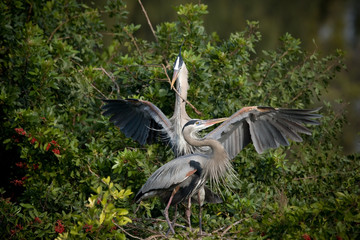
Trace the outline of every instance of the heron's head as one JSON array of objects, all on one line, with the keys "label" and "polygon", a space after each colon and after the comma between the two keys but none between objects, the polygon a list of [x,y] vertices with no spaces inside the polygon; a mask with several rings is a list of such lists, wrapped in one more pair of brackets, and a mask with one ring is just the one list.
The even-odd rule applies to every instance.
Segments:
[{"label": "heron's head", "polygon": [[181,55],[181,49],[180,47],[180,51],[175,61],[173,69],[174,71],[172,78],[171,85],[172,88],[173,86],[181,71],[181,70],[185,65],[185,64]]},{"label": "heron's head", "polygon": [[217,119],[206,120],[202,120],[194,119],[189,121],[185,124],[183,128],[183,132],[187,132],[191,134],[191,135],[195,134],[200,131],[204,129],[208,128],[218,123],[220,123],[228,119],[229,118],[219,118]]}]

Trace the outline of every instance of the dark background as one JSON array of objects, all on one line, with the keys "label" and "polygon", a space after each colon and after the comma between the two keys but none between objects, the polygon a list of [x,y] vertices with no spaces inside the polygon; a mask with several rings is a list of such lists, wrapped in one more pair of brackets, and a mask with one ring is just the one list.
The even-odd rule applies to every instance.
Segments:
[{"label": "dark background", "polygon": [[[345,50],[345,62],[348,68],[337,76],[331,83],[328,91],[321,99],[328,101],[335,101],[342,98],[343,103],[336,105],[340,113],[344,108],[347,112],[348,125],[344,127],[343,134],[339,139],[344,147],[344,153],[360,152],[360,70],[360,1],[356,0],[305,0],[299,1],[277,0],[244,0],[240,1],[230,0],[223,0],[219,1],[213,0],[200,1],[180,0],[161,0],[155,1],[143,0],[142,2],[148,14],[154,28],[161,22],[177,21],[177,16],[175,6],[188,3],[202,3],[208,5],[209,14],[205,16],[204,21],[207,33],[216,32],[223,39],[229,38],[230,33],[243,30],[247,20],[255,20],[260,22],[260,31],[262,35],[262,40],[257,47],[259,55],[264,50],[275,49],[279,44],[278,39],[287,32],[302,41],[303,48],[310,52],[317,49],[323,57],[333,53],[338,49]],[[140,5],[137,0],[125,0],[129,12],[128,23],[141,24],[141,29],[136,33],[136,37],[153,41],[154,39]],[[105,43],[109,43],[112,38],[105,34]],[[108,26],[113,24],[110,19],[104,18]],[[101,8],[103,1],[95,1],[96,5]]]}]

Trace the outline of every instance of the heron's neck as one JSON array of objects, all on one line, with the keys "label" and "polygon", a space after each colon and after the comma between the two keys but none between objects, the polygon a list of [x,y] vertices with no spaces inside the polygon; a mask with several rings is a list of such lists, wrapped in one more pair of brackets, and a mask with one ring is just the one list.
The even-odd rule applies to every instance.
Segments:
[{"label": "heron's neck", "polygon": [[181,128],[186,123],[188,119],[190,119],[187,113],[186,112],[186,104],[187,96],[187,92],[189,88],[188,81],[188,71],[185,64],[184,65],[181,69],[178,75],[177,83],[176,84],[176,88],[179,94],[176,94],[176,99],[175,103],[174,116],[178,119],[187,119],[182,123],[181,124]]},{"label": "heron's neck", "polygon": [[189,137],[188,135],[184,134],[184,137],[187,142],[191,145],[197,147],[202,147],[206,146],[210,147],[212,151],[211,155],[214,160],[214,161],[221,162],[227,158],[227,153],[222,144],[219,142],[213,139],[209,139],[205,138],[200,139],[195,137]]},{"label": "heron's neck", "polygon": [[207,160],[204,164],[203,168],[206,178],[210,178],[210,181],[217,186],[221,184],[225,185],[227,181],[232,182],[236,177],[234,173],[235,172],[233,168],[229,157],[225,149],[221,143],[216,140],[207,138],[198,139],[189,132],[185,128],[183,134],[186,141],[191,145],[197,147],[209,146],[212,152],[206,155]]}]

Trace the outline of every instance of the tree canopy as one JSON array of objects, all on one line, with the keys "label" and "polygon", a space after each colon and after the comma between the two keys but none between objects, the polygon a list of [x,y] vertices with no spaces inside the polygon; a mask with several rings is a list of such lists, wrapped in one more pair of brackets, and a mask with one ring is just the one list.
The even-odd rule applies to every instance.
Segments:
[{"label": "tree canopy", "polygon": [[[150,41],[135,37],[134,33],[143,26],[126,23],[126,5],[120,0],[109,0],[103,9],[97,9],[74,0],[44,1],[39,0],[25,1],[15,0],[0,2],[1,27],[0,96],[1,183],[0,188],[0,238],[5,239],[82,239],[133,239],[151,237],[163,237],[167,229],[161,211],[164,207],[157,198],[136,205],[133,201],[134,194],[157,168],[175,157],[169,148],[160,144],[141,146],[127,138],[101,114],[101,98],[137,98],[151,101],[168,115],[172,113],[175,95],[169,83],[172,66],[182,43],[182,54],[189,70],[190,84],[188,99],[194,107],[187,107],[190,117],[204,119],[229,116],[241,107],[255,105],[295,108],[322,106],[321,126],[311,126],[313,136],[304,136],[303,142],[257,154],[253,146],[246,147],[233,162],[238,178],[234,185],[222,190],[223,204],[206,205],[203,211],[203,229],[208,239],[228,238],[241,239],[356,239],[360,234],[360,168],[359,155],[345,156],[335,141],[341,133],[345,120],[343,115],[334,113],[332,103],[320,100],[330,81],[344,68],[340,49],[329,56],[320,56],[315,46],[313,52],[304,51],[299,40],[288,34],[279,37],[280,48],[260,52],[256,47],[261,40],[257,22],[249,21],[242,31],[232,33],[228,39],[221,40],[216,33],[207,33],[203,20],[208,11],[205,4],[189,4],[176,6],[178,21],[162,23],[154,27],[154,40]],[[197,232],[177,227],[176,239],[197,238]],[[101,16],[114,17],[116,24],[107,30]],[[103,47],[103,34],[110,34],[114,37],[109,47]],[[198,223],[197,207],[193,205],[193,227]],[[186,225],[184,218],[180,216],[177,223]]]}]

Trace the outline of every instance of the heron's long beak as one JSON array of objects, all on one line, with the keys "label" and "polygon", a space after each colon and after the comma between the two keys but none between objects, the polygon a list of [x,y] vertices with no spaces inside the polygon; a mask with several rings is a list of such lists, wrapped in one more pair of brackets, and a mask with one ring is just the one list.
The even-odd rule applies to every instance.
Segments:
[{"label": "heron's long beak", "polygon": [[172,89],[175,83],[176,79],[177,79],[179,74],[179,70],[174,70],[174,72],[172,78],[171,85],[171,89]]},{"label": "heron's long beak", "polygon": [[205,127],[206,125],[206,128],[216,124],[219,123],[226,121],[228,118],[217,118],[219,119],[204,120],[203,123]]}]

